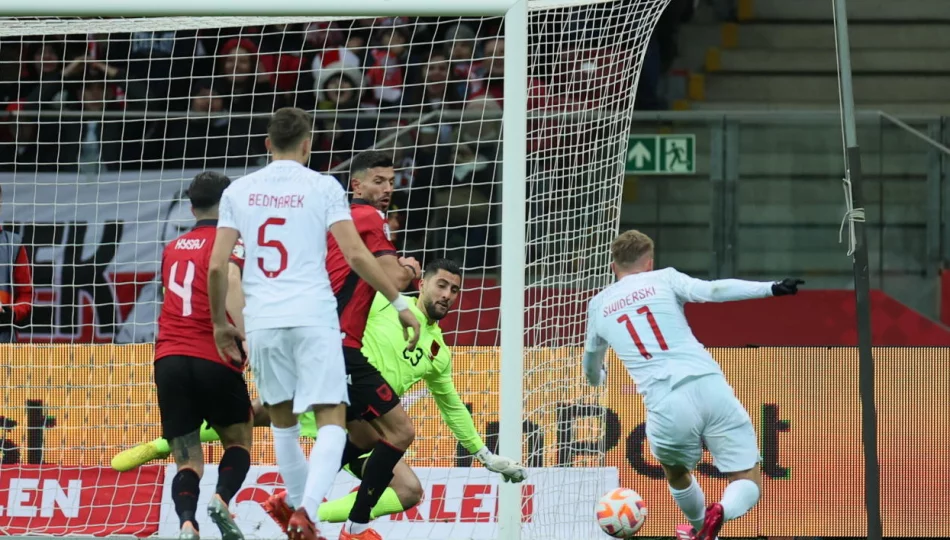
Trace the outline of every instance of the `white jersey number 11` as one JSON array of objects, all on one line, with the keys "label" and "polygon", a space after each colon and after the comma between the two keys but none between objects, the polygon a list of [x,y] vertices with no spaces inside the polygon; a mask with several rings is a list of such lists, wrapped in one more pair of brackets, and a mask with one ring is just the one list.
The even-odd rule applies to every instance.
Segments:
[{"label": "white jersey number 11", "polygon": [[[637,332],[629,315],[625,314],[616,319],[618,323],[625,324],[627,331],[633,340],[640,354],[644,359],[649,360],[653,357],[651,353],[647,351]],[[645,315],[661,350],[665,351],[669,349],[665,339],[662,334],[653,315],[648,306],[642,306],[636,310],[636,314]]]}]

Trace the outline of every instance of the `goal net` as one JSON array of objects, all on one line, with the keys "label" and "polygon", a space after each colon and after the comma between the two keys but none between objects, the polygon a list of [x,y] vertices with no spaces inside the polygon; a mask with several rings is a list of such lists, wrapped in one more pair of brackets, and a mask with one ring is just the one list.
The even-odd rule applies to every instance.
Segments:
[{"label": "goal net", "polygon": [[[587,298],[609,282],[608,244],[617,231],[625,152],[639,73],[655,22],[668,0],[532,0],[529,13],[526,178],[502,178],[502,156],[505,64],[504,18],[466,17],[302,18],[298,17],[4,18],[0,27],[0,86],[6,105],[0,126],[0,186],[2,193],[0,260],[0,339],[20,344],[3,347],[0,383],[0,534],[178,535],[169,488],[175,465],[164,457],[121,474],[109,466],[114,454],[161,435],[150,364],[162,289],[159,274],[162,247],[194,224],[185,190],[197,172],[211,168],[237,178],[267,163],[263,138],[268,117],[277,107],[296,106],[314,112],[312,166],[349,186],[349,163],[358,152],[374,148],[392,154],[398,175],[387,217],[393,241],[402,253],[424,263],[446,256],[463,266],[464,291],[442,326],[452,348],[455,383],[488,447],[497,451],[500,388],[501,197],[503,181],[526,183],[524,418],[524,456],[515,456],[532,469],[522,488],[523,537],[572,540],[599,537],[592,510],[602,492],[632,479],[616,472],[624,458],[623,437],[607,428],[604,397],[585,383],[580,364]],[[418,433],[407,459],[422,482],[424,499],[417,507],[376,521],[385,538],[498,538],[498,477],[483,469],[451,434],[422,384],[402,397]],[[231,506],[246,535],[263,539],[281,535],[258,505],[280,486],[268,429],[255,430],[252,471]],[[214,493],[219,445],[208,443],[200,506]],[[341,474],[330,498],[347,495],[357,482]],[[213,538],[217,530],[201,517],[202,535]]]}]

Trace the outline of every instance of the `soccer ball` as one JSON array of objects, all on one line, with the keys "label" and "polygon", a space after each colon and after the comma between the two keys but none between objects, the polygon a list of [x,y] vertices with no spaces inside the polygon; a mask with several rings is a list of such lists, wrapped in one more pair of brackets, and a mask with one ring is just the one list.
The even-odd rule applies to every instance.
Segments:
[{"label": "soccer ball", "polygon": [[646,520],[647,514],[647,507],[645,502],[639,494],[631,489],[621,488],[616,488],[605,494],[600,499],[596,508],[596,517],[599,525],[606,534],[616,538],[630,538],[638,532]]}]

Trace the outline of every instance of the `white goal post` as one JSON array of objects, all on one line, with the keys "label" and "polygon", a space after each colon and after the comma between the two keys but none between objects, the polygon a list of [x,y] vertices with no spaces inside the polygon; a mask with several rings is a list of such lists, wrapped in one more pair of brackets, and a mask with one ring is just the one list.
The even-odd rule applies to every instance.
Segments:
[{"label": "white goal post", "polygon": [[[587,130],[607,133],[590,135],[592,144],[603,147],[575,149],[598,157],[576,166],[583,182],[598,175],[602,178],[588,186],[554,182],[552,188],[564,191],[563,196],[586,201],[571,209],[572,214],[546,217],[566,224],[552,227],[558,237],[532,240],[541,245],[560,243],[573,252],[563,254],[552,250],[548,258],[569,257],[569,269],[532,282],[536,285],[590,290],[609,282],[605,245],[619,226],[619,203],[626,139],[639,72],[653,28],[669,0],[351,0],[83,0],[30,0],[0,4],[0,36],[125,31],[130,29],[161,30],[230,27],[246,24],[281,24],[338,18],[405,16],[504,17],[504,65],[501,166],[500,306],[499,420],[498,453],[507,456],[525,457],[523,423],[525,417],[526,333],[538,330],[525,325],[527,282],[529,231],[542,218],[530,215],[529,168],[531,139],[541,136],[529,133],[529,118],[544,116],[529,112],[530,15],[548,10],[600,5],[625,21],[618,25],[638,33],[630,38],[636,58],[615,60],[624,65],[610,73],[634,79],[619,86],[630,95],[614,96],[606,108],[561,110],[549,116],[613,117],[613,122],[593,120]],[[516,484],[501,483],[499,490],[498,539],[517,540],[522,537],[522,489]],[[577,346],[583,342],[581,322],[576,314],[562,323],[574,337],[559,339],[554,347]],[[583,295],[575,291],[563,298],[551,297],[550,302],[582,302]],[[570,161],[571,155],[557,155],[553,161]],[[629,18],[645,18],[633,25]],[[615,83],[606,80],[604,88]],[[540,264],[559,264],[549,260]],[[572,151],[568,144],[563,153]]]}]

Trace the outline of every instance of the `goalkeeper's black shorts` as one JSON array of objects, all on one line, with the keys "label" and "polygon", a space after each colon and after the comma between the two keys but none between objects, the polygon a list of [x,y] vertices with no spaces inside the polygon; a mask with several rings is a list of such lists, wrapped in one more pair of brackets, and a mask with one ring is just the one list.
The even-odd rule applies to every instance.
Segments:
[{"label": "goalkeeper's black shorts", "polygon": [[397,406],[400,402],[399,397],[382,375],[366,358],[359,349],[344,346],[343,350],[348,384],[349,405],[346,412],[346,421],[361,419],[371,421],[384,415]]},{"label": "goalkeeper's black shorts", "polygon": [[247,422],[254,416],[246,383],[242,374],[220,363],[194,357],[174,355],[160,358],[154,362],[154,378],[157,389],[158,403],[161,415],[163,437],[168,441],[200,429],[205,420],[213,426],[223,427]]}]

